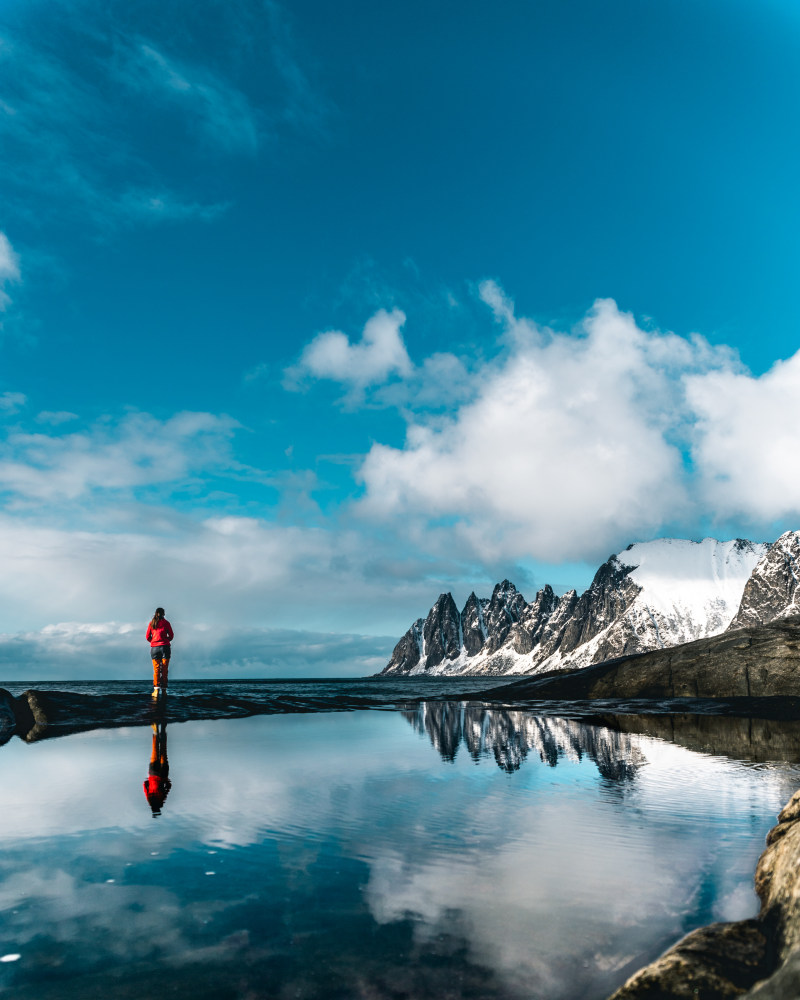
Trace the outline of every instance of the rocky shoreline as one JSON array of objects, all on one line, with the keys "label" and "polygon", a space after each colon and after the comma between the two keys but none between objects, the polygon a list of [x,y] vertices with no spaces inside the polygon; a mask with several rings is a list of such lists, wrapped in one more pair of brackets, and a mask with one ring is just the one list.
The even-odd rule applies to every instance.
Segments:
[{"label": "rocky shoreline", "polygon": [[658,959],[633,975],[609,1000],[683,1000],[721,1000],[725,998],[742,997],[754,1000],[786,1000],[800,996],[800,794],[798,790],[779,814],[778,823],[768,834],[766,848],[758,861],[754,884],[762,905],[757,918],[737,922],[713,924],[690,933]]}]

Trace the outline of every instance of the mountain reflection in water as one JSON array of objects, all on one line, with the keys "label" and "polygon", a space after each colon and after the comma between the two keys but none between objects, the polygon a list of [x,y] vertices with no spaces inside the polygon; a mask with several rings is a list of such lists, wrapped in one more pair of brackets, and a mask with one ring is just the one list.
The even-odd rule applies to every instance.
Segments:
[{"label": "mountain reflection in water", "polygon": [[[0,995],[55,1000],[79,997],[264,998],[466,1000],[604,1000],[625,978],[692,928],[716,920],[740,919],[756,912],[752,872],[775,814],[799,781],[800,769],[780,762],[784,749],[793,754],[797,738],[788,727],[737,719],[717,723],[677,716],[646,720],[623,715],[590,721],[537,715],[473,702],[426,700],[394,711],[322,712],[169,724],[169,761],[167,765],[166,723],[91,731],[28,743],[16,738],[0,748],[4,777],[0,851],[0,954],[19,958],[0,965]],[[145,800],[151,777],[159,798]]]},{"label": "mountain reflection in water", "polygon": [[542,762],[554,768],[562,758],[578,763],[585,755],[596,765],[601,776],[609,781],[620,782],[632,780],[645,759],[630,735],[602,727],[588,726],[577,720],[534,716],[529,713],[493,709],[467,702],[423,702],[402,714],[417,732],[426,734],[443,760],[453,762],[462,744],[476,763],[481,757],[492,755],[500,768],[509,773],[518,770],[532,751]]}]

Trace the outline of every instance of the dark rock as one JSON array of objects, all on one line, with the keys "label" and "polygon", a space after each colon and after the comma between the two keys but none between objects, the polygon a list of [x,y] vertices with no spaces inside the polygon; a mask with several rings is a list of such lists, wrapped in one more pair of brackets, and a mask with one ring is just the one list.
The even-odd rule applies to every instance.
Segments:
[{"label": "dark rock", "polygon": [[503,646],[512,628],[520,619],[527,606],[523,596],[511,582],[506,579],[495,586],[493,593],[485,612],[485,619],[487,631],[486,651],[493,654]]},{"label": "dark rock", "polygon": [[[620,563],[615,556],[611,556],[598,570],[588,590],[578,599],[572,616],[566,624],[558,647],[563,653],[570,652],[597,635],[625,613],[641,589],[629,576],[635,567]],[[614,650],[613,655],[618,655],[626,650]],[[601,652],[600,657],[605,658]]]},{"label": "dark rock", "polygon": [[559,599],[555,594],[550,586],[546,586],[538,592],[533,603],[526,606],[520,617],[520,621],[513,626],[509,633],[509,640],[515,652],[522,654],[531,653],[534,648],[542,647],[551,634],[547,629],[559,605]]},{"label": "dark rock", "polygon": [[381,673],[386,674],[403,674],[411,672],[420,662],[422,647],[422,634],[425,620],[420,618],[411,627],[398,642],[386,667]]},{"label": "dark rock", "polygon": [[581,669],[522,680],[492,691],[492,696],[526,699],[729,698],[741,697],[752,698],[800,696],[800,618],[783,618],[757,628],[741,629],[674,647],[618,658]]},{"label": "dark rock", "polygon": [[479,599],[472,591],[461,613],[461,620],[463,644],[467,656],[474,656],[482,649],[487,635],[487,628],[485,618],[486,610],[489,604],[488,599]]},{"label": "dark rock", "polygon": [[440,596],[425,621],[423,628],[423,648],[426,670],[438,665],[445,659],[455,660],[461,653],[460,617],[451,594],[447,593]]},{"label": "dark rock", "polygon": [[13,696],[9,692],[4,689],[0,688],[0,745],[4,744],[15,734],[17,727],[17,723]]}]

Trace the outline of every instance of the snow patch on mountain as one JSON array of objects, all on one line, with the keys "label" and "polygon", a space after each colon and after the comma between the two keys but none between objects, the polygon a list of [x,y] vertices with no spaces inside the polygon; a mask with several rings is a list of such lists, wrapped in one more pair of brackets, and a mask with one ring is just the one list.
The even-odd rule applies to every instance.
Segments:
[{"label": "snow patch on mountain", "polygon": [[785,533],[772,545],[757,564],[745,586],[739,608],[730,625],[731,629],[765,624],[776,619],[792,615],[800,615],[800,531],[790,531]]},{"label": "snow patch on mountain", "polygon": [[[739,539],[721,542],[708,537],[699,542],[668,538],[633,545],[609,558],[598,570],[589,588],[579,597],[573,590],[558,598],[549,586],[540,590],[530,605],[508,579],[495,587],[490,601],[471,595],[460,615],[449,593],[441,595],[426,619],[420,619],[398,643],[383,673],[443,675],[466,674],[525,674],[584,666],[617,656],[670,646],[719,633],[727,629],[738,609],[746,585],[756,565],[764,558],[771,546]],[[420,632],[427,640],[419,647]]]}]

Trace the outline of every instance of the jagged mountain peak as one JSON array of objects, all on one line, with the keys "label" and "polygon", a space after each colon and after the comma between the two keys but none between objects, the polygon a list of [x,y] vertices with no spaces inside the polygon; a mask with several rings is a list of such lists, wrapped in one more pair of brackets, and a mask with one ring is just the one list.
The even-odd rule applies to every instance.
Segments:
[{"label": "jagged mountain peak", "polygon": [[[530,673],[585,665],[619,655],[668,646],[724,631],[739,607],[748,577],[770,547],[743,539],[724,541],[708,538],[697,541],[669,538],[630,544],[600,565],[588,589],[580,596],[573,589],[558,597],[548,583],[538,590],[530,605],[508,578],[495,585],[489,599],[470,594],[460,615],[451,594],[441,594],[425,619],[416,621],[397,645],[384,673]],[[800,567],[800,533],[786,533],[783,544],[788,553],[795,553]]]},{"label": "jagged mountain peak", "polygon": [[800,614],[800,531],[787,531],[779,537],[758,562],[744,588],[740,605],[730,625],[731,629],[763,624],[788,615]]}]

